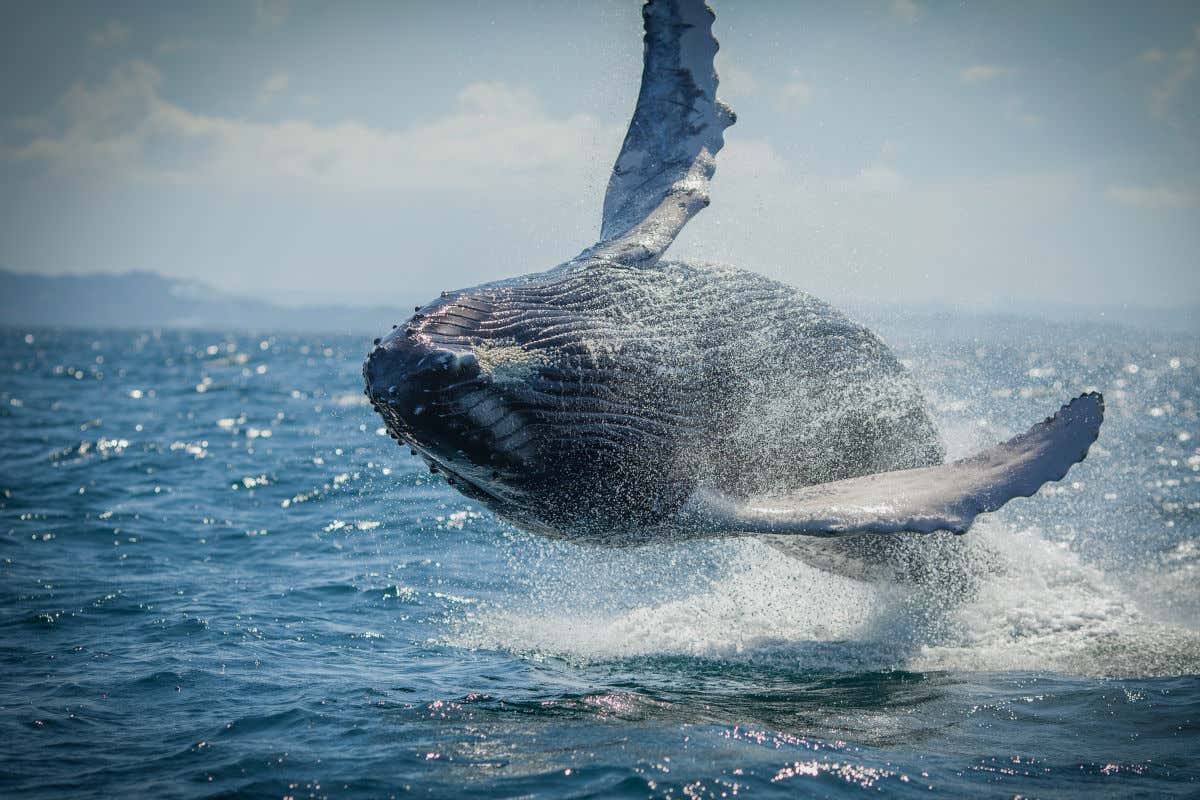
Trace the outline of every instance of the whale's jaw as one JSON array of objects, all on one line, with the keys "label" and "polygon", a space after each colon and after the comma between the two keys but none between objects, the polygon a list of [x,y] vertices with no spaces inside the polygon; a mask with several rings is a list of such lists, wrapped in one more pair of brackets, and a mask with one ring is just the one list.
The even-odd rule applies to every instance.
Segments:
[{"label": "whale's jaw", "polygon": [[506,435],[519,418],[490,371],[480,365],[476,341],[446,330],[447,302],[435,303],[376,342],[363,367],[366,394],[393,439],[408,446],[460,491],[499,510],[520,499],[519,476],[529,470],[528,454],[517,446],[523,439]]},{"label": "whale's jaw", "polygon": [[446,413],[463,395],[484,387],[477,360],[469,347],[453,348],[440,346],[413,329],[395,331],[377,343],[364,364],[363,371],[367,394],[372,404],[388,423],[389,428],[407,440],[439,452],[456,449],[454,415]]}]

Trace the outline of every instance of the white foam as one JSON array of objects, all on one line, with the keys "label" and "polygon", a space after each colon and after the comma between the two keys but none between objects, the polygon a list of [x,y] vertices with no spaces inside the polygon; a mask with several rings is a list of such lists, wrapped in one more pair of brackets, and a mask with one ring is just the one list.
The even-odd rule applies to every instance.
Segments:
[{"label": "white foam", "polygon": [[[1000,514],[981,518],[960,541],[971,549],[970,574],[950,585],[920,586],[869,585],[819,571],[752,539],[617,551],[563,545],[512,532],[502,545],[518,583],[498,601],[483,605],[461,620],[449,638],[451,644],[582,662],[657,656],[696,657],[776,664],[793,670],[888,669],[975,671],[1043,671],[1080,675],[1129,677],[1200,673],[1200,637],[1195,612],[1200,603],[1196,580],[1199,544],[1188,540],[1160,560],[1149,556],[1141,567],[1111,575],[1063,542],[1053,541],[1035,527],[1009,522],[1022,516]],[[1012,435],[976,419],[950,414],[939,420],[949,457],[958,458]]]},{"label": "white foam", "polygon": [[[586,661],[656,655],[681,655],[715,657],[745,656],[778,643],[793,641],[825,641],[855,636],[866,627],[872,588],[848,580],[827,576],[749,540],[727,548],[741,557],[728,574],[713,581],[706,591],[626,609],[606,609],[584,593],[577,597],[576,611],[540,608],[498,607],[479,616],[472,625],[460,632],[460,644],[552,655]],[[644,590],[641,596],[654,597]]]},{"label": "white foam", "polygon": [[[1014,531],[988,520],[968,534],[989,558],[980,558],[973,589],[961,595],[935,587],[872,586],[820,572],[751,539],[722,543],[712,555],[726,562],[703,589],[667,597],[656,591],[680,564],[654,562],[665,549],[593,554],[588,565],[563,561],[572,554],[560,551],[533,563],[523,557],[529,594],[485,606],[460,622],[449,641],[457,646],[502,650],[532,657],[559,657],[582,663],[664,655],[779,664],[790,669],[836,670],[889,669],[980,671],[1030,670],[1090,675],[1142,676],[1200,672],[1200,633],[1151,619],[1100,570],[1084,563],[1070,550],[1042,539],[1034,529]],[[605,599],[614,596],[643,598],[632,607]]]}]

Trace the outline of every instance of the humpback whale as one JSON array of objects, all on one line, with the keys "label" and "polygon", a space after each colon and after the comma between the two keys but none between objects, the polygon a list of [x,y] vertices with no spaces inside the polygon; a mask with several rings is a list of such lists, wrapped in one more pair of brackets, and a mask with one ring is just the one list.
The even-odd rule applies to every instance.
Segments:
[{"label": "humpback whale", "polygon": [[1022,434],[971,457],[944,464],[944,451],[917,385],[879,337],[827,304],[798,289],[742,269],[668,261],[664,253],[686,223],[709,204],[709,187],[725,132],[736,117],[716,96],[714,15],[702,0],[650,0],[644,6],[644,69],[637,104],[606,190],[599,241],[575,257],[549,270],[444,293],[378,340],[363,366],[367,394],[393,438],[411,448],[456,489],[522,529],[574,541],[616,545],[734,536],[764,536],[771,544],[825,569],[866,577],[912,560],[924,539],[955,543],[976,518],[1065,475],[1098,437],[1104,402],[1098,393],[1083,394]]}]

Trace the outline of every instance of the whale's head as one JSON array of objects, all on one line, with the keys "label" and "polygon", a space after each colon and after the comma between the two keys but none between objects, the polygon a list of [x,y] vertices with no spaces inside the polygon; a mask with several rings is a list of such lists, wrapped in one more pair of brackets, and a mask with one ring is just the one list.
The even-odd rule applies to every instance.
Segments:
[{"label": "whale's head", "polygon": [[418,309],[414,316],[376,341],[363,367],[367,395],[393,438],[409,446],[463,493],[497,507],[520,500],[527,477],[538,473],[540,465],[526,416],[520,406],[520,395],[528,390],[530,359],[524,356],[524,374],[516,363],[525,351],[486,334],[495,312],[486,298],[455,292]]},{"label": "whale's head", "polygon": [[[689,482],[680,473],[681,453],[695,450],[690,443],[709,417],[698,407],[699,394],[680,377],[689,372],[673,363],[691,352],[674,337],[662,336],[653,326],[630,323],[629,318],[643,304],[636,289],[650,279],[623,271],[597,288],[591,275],[545,274],[443,294],[376,342],[363,367],[367,395],[393,438],[410,447],[457,490],[528,529],[555,535],[582,536],[582,527],[609,529],[659,518],[680,502]],[[617,281],[625,281],[624,306],[613,302],[622,295],[611,290]]]}]

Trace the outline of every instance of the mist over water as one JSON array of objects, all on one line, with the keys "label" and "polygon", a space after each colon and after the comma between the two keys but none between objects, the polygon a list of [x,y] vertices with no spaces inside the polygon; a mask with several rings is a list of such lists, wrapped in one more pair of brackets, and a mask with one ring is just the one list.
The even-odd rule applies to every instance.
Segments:
[{"label": "mist over water", "polygon": [[918,379],[952,459],[1021,431],[1085,389],[1105,392],[1108,419],[1089,457],[1061,482],[984,519],[963,539],[971,566],[927,587],[870,585],[822,573],[751,538],[620,550],[557,543],[515,530],[460,496],[385,436],[361,395],[359,369],[369,338],[170,332],[5,330],[0,335],[0,663],[7,678],[0,690],[0,793],[20,795],[457,796],[465,791],[568,796],[852,795],[881,788],[900,795],[1193,795],[1200,777],[1196,744],[1200,739],[1200,424],[1197,420],[1200,349],[1194,336],[1093,325],[1019,324],[925,318],[875,324]]}]

